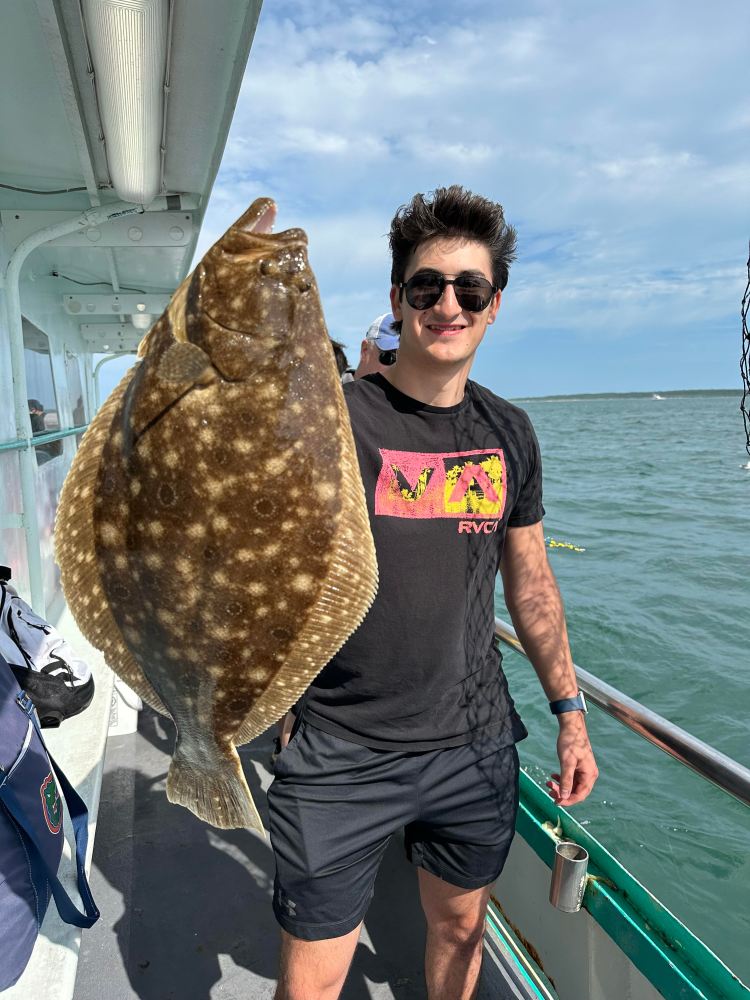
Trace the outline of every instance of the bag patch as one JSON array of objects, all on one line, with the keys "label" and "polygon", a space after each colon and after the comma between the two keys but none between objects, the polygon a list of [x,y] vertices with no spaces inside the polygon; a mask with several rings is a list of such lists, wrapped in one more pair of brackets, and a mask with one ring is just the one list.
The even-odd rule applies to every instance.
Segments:
[{"label": "bag patch", "polygon": [[52,834],[56,834],[60,832],[62,821],[62,804],[54,777],[51,772],[44,780],[40,789],[44,815],[45,820],[48,828]]}]

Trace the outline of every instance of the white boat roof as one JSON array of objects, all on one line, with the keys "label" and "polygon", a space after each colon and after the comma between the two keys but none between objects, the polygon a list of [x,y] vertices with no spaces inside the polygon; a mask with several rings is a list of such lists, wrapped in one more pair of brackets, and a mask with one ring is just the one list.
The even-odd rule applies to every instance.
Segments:
[{"label": "white boat roof", "polygon": [[[35,291],[53,293],[72,320],[81,324],[84,344],[93,352],[100,351],[120,333],[119,346],[130,350],[144,333],[129,326],[127,310],[115,311],[95,297],[88,303],[62,297],[99,296],[156,293],[146,312],[164,302],[189,270],[206,207],[222,155],[260,9],[260,0],[188,0],[170,5],[173,15],[168,64],[169,81],[163,145],[162,194],[180,196],[180,200],[158,198],[146,215],[121,219],[89,239],[82,232],[44,244],[31,255],[22,272],[22,281],[35,280]],[[99,106],[89,71],[89,48],[79,0],[37,0],[26,3],[3,4],[0,12],[0,208],[6,255],[28,234],[96,206],[122,200],[112,186]]]}]

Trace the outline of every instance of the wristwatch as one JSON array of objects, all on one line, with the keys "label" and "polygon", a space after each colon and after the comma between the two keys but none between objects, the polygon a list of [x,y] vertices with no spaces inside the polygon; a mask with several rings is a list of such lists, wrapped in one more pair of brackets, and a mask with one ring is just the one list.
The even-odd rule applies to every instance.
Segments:
[{"label": "wristwatch", "polygon": [[583,692],[579,690],[578,694],[574,697],[556,700],[549,702],[549,705],[551,713],[557,715],[564,713],[579,710],[586,714],[588,710]]}]

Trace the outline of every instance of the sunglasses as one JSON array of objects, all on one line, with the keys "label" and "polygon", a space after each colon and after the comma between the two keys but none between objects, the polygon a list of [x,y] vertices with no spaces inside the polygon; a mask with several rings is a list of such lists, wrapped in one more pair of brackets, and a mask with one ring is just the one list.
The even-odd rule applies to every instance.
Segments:
[{"label": "sunglasses", "polygon": [[426,310],[435,305],[442,296],[447,285],[453,285],[455,297],[460,307],[470,312],[480,312],[487,308],[498,289],[483,277],[469,273],[461,274],[451,280],[438,272],[424,271],[414,275],[406,282],[401,282],[398,286],[401,292],[405,291],[407,303],[416,310]]},{"label": "sunglasses", "polygon": [[380,351],[379,356],[379,363],[384,366],[391,366],[397,361],[397,348],[385,351]]}]

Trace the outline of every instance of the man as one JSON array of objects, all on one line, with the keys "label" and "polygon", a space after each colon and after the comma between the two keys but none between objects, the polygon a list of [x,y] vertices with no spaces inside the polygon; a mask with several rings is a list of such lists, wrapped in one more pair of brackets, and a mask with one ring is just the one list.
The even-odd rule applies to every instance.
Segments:
[{"label": "man", "polygon": [[353,379],[358,379],[370,374],[385,373],[390,366],[395,363],[399,346],[399,337],[393,328],[395,320],[392,313],[387,313],[375,319],[368,329],[361,344],[359,364],[353,374]]},{"label": "man", "polygon": [[347,357],[342,343],[331,338],[331,344],[339,375],[343,381],[346,372],[351,371]]},{"label": "man", "polygon": [[44,408],[41,402],[36,399],[27,399],[32,432],[34,435],[38,434],[45,433]]},{"label": "man", "polygon": [[331,1000],[339,996],[372,892],[377,868],[391,834],[404,827],[408,857],[417,866],[421,901],[427,919],[426,976],[429,1000],[471,1000],[477,993],[484,921],[491,886],[503,868],[513,835],[518,797],[518,759],[514,744],[527,734],[507,690],[494,637],[494,580],[499,567],[511,617],[559,722],[558,751],[561,771],[547,783],[554,800],[568,807],[586,798],[597,776],[567,640],[562,602],[547,560],[542,525],[541,466],[537,442],[526,413],[468,379],[476,350],[497,315],[516,239],[498,205],[455,186],[416,196],[396,214],[391,227],[392,275],[391,304],[401,340],[396,364],[345,387],[378,557],[380,590],[364,622],[314,682],[301,705],[293,738],[278,759],[269,797],[272,840],[277,866],[273,909],[282,927],[282,951],[277,1000]]},{"label": "man", "polygon": [[[58,427],[47,428],[45,418],[45,410],[43,404],[37,399],[27,399],[32,433],[35,436],[46,433],[50,430]],[[45,464],[62,453],[62,441],[53,441],[35,446],[37,465]],[[54,410],[52,416],[56,418]]]}]

